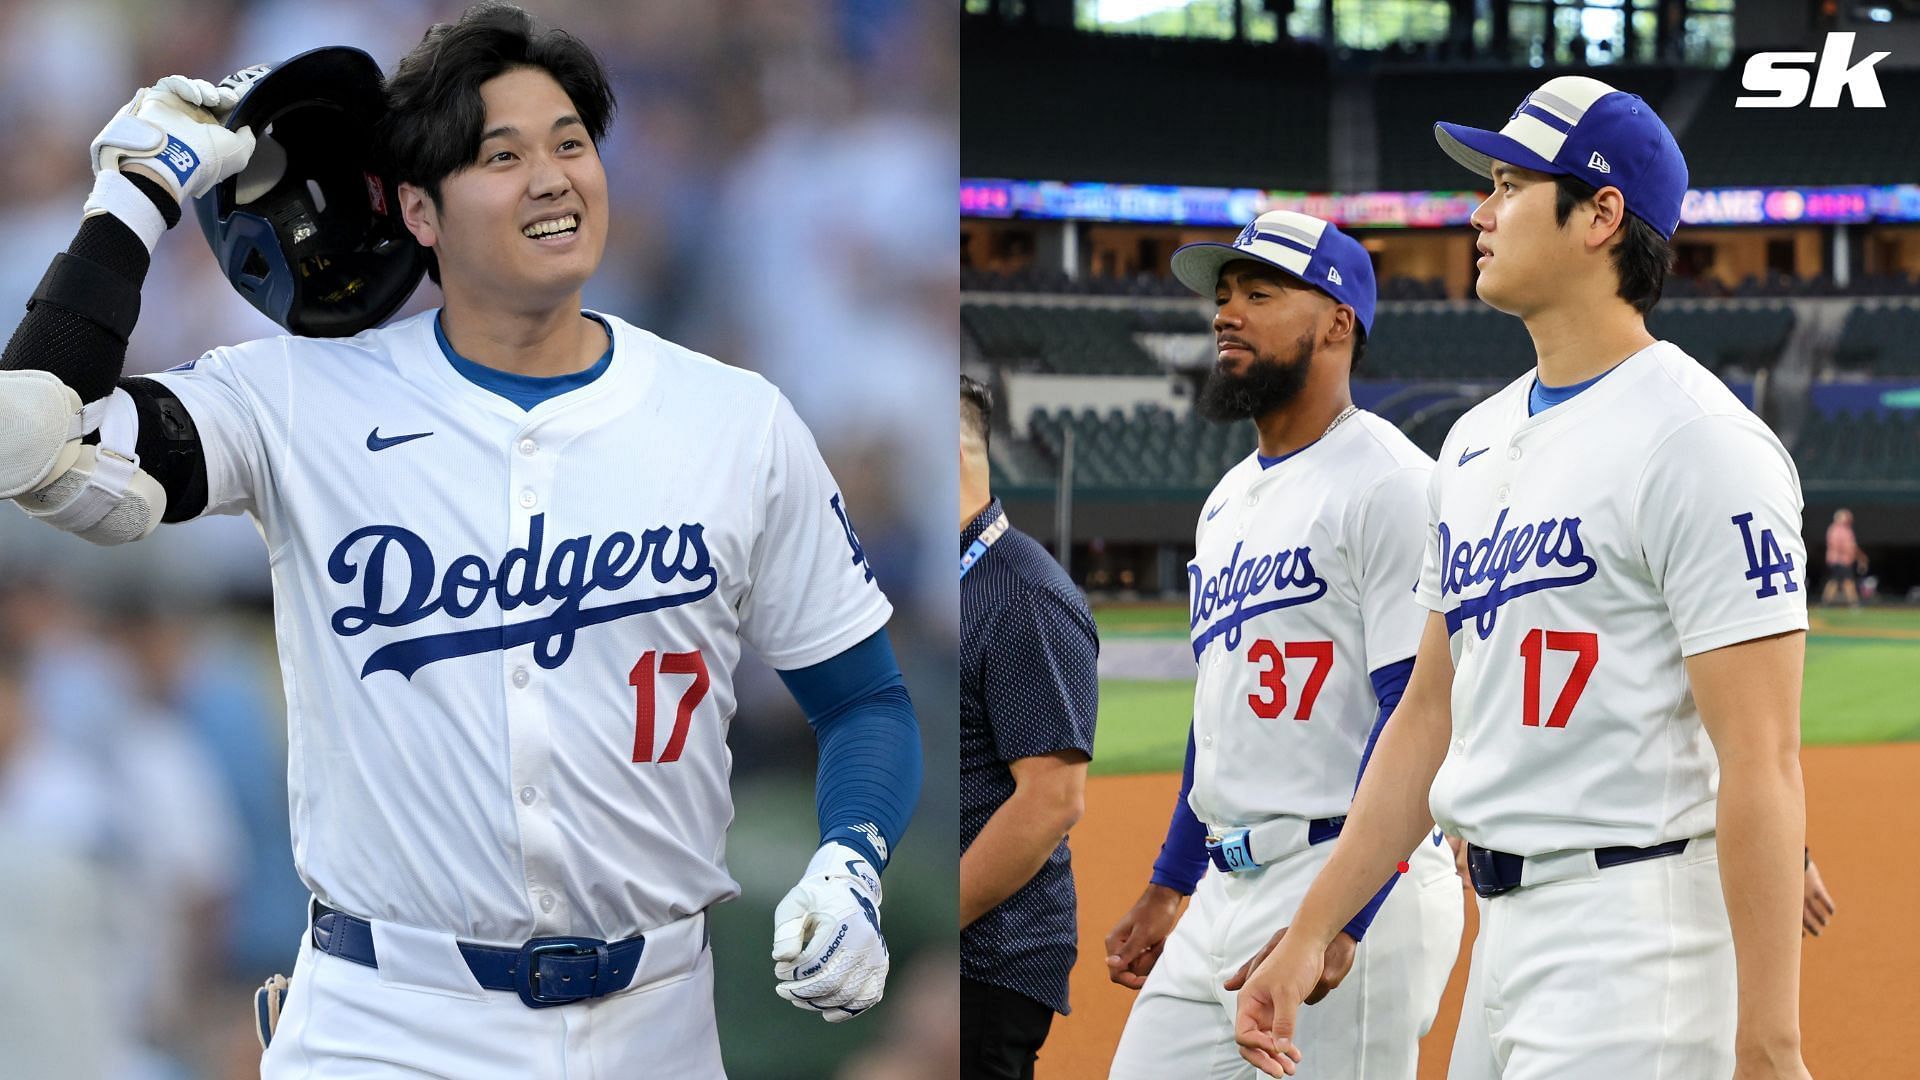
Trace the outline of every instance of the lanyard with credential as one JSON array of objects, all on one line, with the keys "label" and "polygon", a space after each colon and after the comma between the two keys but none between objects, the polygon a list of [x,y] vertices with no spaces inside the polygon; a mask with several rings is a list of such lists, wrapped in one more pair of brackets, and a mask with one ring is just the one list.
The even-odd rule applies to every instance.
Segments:
[{"label": "lanyard with credential", "polygon": [[972,543],[960,559],[960,577],[963,579],[974,564],[985,555],[994,542],[1002,536],[1011,525],[1004,508]]}]

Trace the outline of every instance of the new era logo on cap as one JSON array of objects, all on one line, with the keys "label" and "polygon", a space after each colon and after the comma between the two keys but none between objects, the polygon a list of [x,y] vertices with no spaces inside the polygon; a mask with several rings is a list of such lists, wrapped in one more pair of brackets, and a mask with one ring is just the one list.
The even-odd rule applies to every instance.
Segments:
[{"label": "new era logo on cap", "polygon": [[1327,273],[1327,280],[1335,284],[1343,284],[1343,281],[1339,273],[1337,268],[1329,266]]},{"label": "new era logo on cap", "polygon": [[1605,158],[1597,150],[1591,154],[1588,164],[1588,168],[1604,174],[1609,174],[1612,170]]}]

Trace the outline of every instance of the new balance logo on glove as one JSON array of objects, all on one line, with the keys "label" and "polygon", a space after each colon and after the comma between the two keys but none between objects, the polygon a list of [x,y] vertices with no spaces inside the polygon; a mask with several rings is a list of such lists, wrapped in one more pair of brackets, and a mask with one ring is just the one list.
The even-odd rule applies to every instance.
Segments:
[{"label": "new balance logo on glove", "polygon": [[189,177],[199,164],[199,159],[191,149],[177,137],[169,136],[159,158],[174,174],[179,182],[184,185]]}]

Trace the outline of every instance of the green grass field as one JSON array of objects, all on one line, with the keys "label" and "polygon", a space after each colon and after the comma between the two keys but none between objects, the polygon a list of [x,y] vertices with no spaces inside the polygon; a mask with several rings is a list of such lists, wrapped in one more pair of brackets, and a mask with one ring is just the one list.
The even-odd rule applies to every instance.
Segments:
[{"label": "green grass field", "polygon": [[[1802,712],[1805,745],[1851,744],[1920,740],[1920,608],[1877,608],[1860,610],[1816,609],[1812,612]],[[1115,775],[1180,770],[1192,704],[1191,680],[1103,679],[1093,774]],[[1104,642],[1162,640],[1182,648],[1188,636],[1185,605],[1135,604],[1104,606],[1095,611]]]}]

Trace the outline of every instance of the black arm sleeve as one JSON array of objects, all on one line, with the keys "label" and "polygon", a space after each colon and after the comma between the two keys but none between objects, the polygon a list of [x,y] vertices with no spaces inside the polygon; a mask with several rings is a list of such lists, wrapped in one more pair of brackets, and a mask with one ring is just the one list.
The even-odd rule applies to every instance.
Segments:
[{"label": "black arm sleeve", "polygon": [[120,381],[135,403],[138,423],[135,452],[139,455],[141,468],[159,482],[168,497],[163,522],[176,523],[197,517],[204,511],[208,493],[208,482],[200,438],[188,409],[168,388],[156,381],[136,377]]},{"label": "black arm sleeve", "polygon": [[[0,370],[38,369],[52,372],[88,403],[111,394],[124,366],[126,341],[109,330],[112,318],[90,318],[62,302],[32,302],[0,357]],[[138,292],[150,267],[150,256],[141,240],[127,225],[111,214],[99,214],[85,219],[64,257],[81,261],[90,272],[110,274]],[[182,209],[158,183],[134,173],[127,176],[159,208],[169,228],[178,222]]]},{"label": "black arm sleeve", "polygon": [[[134,399],[138,420],[136,448],[143,469],[160,482],[168,500],[163,520],[170,523],[192,519],[205,510],[208,482],[198,432],[184,404],[161,384],[142,378],[120,380],[127,342],[112,331],[113,317],[89,317],[61,301],[84,297],[84,287],[61,298],[32,302],[0,357],[0,370],[49,370],[89,403],[111,394],[118,382]],[[86,218],[64,257],[86,262],[83,274],[111,274],[137,293],[150,267],[150,255],[136,233],[110,213]],[[126,175],[156,205],[169,229],[179,222],[182,210],[164,188],[144,176]]]}]

